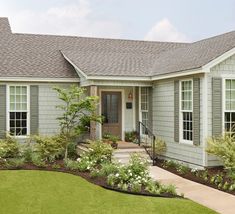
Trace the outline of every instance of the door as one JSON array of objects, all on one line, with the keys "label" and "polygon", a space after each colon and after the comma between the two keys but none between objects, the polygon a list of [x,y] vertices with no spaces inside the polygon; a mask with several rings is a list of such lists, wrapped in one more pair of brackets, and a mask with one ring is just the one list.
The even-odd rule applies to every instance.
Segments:
[{"label": "door", "polygon": [[117,92],[107,91],[101,93],[102,105],[101,109],[102,115],[104,118],[102,126],[102,135],[106,134],[107,133],[117,136],[122,137],[121,135],[122,131],[122,112],[121,105],[122,107],[121,98],[121,92]]}]

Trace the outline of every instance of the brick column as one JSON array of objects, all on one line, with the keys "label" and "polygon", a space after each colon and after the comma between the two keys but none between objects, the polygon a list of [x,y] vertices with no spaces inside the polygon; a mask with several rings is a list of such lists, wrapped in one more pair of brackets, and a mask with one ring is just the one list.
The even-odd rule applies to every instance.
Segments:
[{"label": "brick column", "polygon": [[[95,140],[97,138],[96,134],[97,128],[97,123],[92,121],[90,123],[90,138],[91,140]],[[98,96],[98,90],[97,86],[90,86],[90,96]],[[98,109],[97,110],[98,112]]]}]

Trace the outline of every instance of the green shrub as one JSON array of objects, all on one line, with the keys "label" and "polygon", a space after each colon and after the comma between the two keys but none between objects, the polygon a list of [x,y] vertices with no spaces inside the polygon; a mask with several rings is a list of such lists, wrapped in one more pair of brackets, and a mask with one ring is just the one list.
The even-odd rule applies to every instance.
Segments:
[{"label": "green shrub", "polygon": [[10,136],[7,136],[6,139],[4,139],[0,140],[0,157],[3,158],[15,158],[19,156],[20,154],[20,148],[18,143],[16,139]]},{"label": "green shrub", "polygon": [[117,173],[119,168],[120,168],[120,164],[116,163],[104,163],[101,165],[100,174],[102,176],[108,176],[108,175]]},{"label": "green shrub", "polygon": [[32,158],[34,151],[34,144],[31,143],[31,140],[30,142],[26,142],[26,143],[24,146],[23,144],[21,148],[22,152],[22,156],[25,160],[25,162],[32,162]]},{"label": "green shrub", "polygon": [[69,143],[67,148],[68,152],[67,150],[68,154],[68,158],[71,159],[77,159],[78,158],[77,149],[77,144],[73,142],[71,143]]},{"label": "green shrub", "polygon": [[224,166],[228,169],[230,169],[235,170],[235,136],[231,136],[230,134],[223,134],[225,135],[215,138],[211,138],[207,140],[208,145],[207,152],[210,154],[212,154],[220,158],[224,164]]},{"label": "green shrub", "polygon": [[133,154],[130,159],[129,164],[125,165],[116,164],[116,170],[114,166],[113,165],[112,170],[113,172],[108,175],[107,179],[107,183],[111,186],[115,186],[119,187],[121,185],[122,187],[125,183],[132,191],[139,191],[139,190],[142,186],[146,185],[150,178],[148,169],[148,165],[147,160],[143,159],[139,154]]},{"label": "green shrub", "polygon": [[161,185],[160,188],[160,192],[163,193],[167,193],[173,195],[177,195],[176,188],[174,185],[170,184],[171,185]]},{"label": "green shrub", "polygon": [[47,166],[45,161],[39,154],[35,153],[33,153],[32,158],[32,162],[35,166],[39,167],[43,167],[42,168]]},{"label": "green shrub", "polygon": [[176,167],[177,172],[179,172],[181,174],[185,174],[189,172],[190,172],[190,168],[189,167],[182,164],[180,164],[176,165]]},{"label": "green shrub", "polygon": [[118,145],[117,141],[121,140],[120,139],[119,137],[108,133],[105,133],[103,136],[103,142],[110,144],[112,147],[113,148],[117,149]]},{"label": "green shrub", "polygon": [[8,160],[7,158],[6,166],[10,168],[20,168],[24,165],[25,161],[25,159],[23,158],[9,158]]},{"label": "green shrub", "polygon": [[52,167],[54,169],[60,169],[61,167],[61,165],[57,164],[53,164]]},{"label": "green shrub", "polygon": [[65,167],[70,170],[80,170],[80,166],[78,161],[70,160],[71,159],[66,159],[65,162]]},{"label": "green shrub", "polygon": [[113,151],[112,147],[108,144],[106,144],[101,141],[90,141],[90,146],[88,152],[85,152],[85,155],[88,156],[90,161],[94,161],[96,164],[100,164],[106,162],[110,162],[112,157]]},{"label": "green shrub", "polygon": [[61,138],[58,136],[51,136],[53,137],[45,136],[34,136],[33,139],[35,142],[35,149],[36,151],[44,161],[52,162],[62,154],[64,150],[63,144],[61,142]]},{"label": "green shrub", "polygon": [[155,151],[157,155],[161,155],[166,152],[167,149],[165,141],[163,139],[157,138],[155,141]]},{"label": "green shrub", "polygon": [[164,167],[162,168],[176,168],[178,166],[178,162],[171,160],[166,160],[164,161],[162,166]]},{"label": "green shrub", "polygon": [[125,132],[125,141],[128,142],[136,142],[137,136],[137,132],[135,131],[131,131],[129,132]]},{"label": "green shrub", "polygon": [[150,180],[146,185],[145,190],[153,194],[161,194],[160,189],[160,183],[156,181]]}]

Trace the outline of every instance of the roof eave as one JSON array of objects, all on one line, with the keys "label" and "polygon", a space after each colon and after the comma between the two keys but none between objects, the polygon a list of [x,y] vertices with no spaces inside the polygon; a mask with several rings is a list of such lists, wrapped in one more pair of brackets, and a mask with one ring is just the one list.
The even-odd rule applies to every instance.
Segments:
[{"label": "roof eave", "polygon": [[208,72],[210,72],[210,70],[211,68],[225,60],[235,54],[235,47],[233,48],[219,56],[220,57],[217,57],[209,62],[203,66],[202,65],[202,69]]},{"label": "roof eave", "polygon": [[198,74],[205,73],[207,72],[200,67],[199,68],[191,69],[180,71],[164,74],[158,75],[156,75],[151,78],[154,82],[154,80],[159,80],[173,78],[185,76]]}]

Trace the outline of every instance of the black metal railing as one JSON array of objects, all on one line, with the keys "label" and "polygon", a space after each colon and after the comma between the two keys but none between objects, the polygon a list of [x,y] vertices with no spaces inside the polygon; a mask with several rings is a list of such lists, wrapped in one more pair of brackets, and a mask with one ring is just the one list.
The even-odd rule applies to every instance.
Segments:
[{"label": "black metal railing", "polygon": [[138,126],[138,143],[143,146],[153,162],[153,166],[154,165],[157,157],[156,158],[155,143],[156,138],[155,135],[153,133],[146,125],[139,121]]}]

